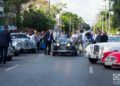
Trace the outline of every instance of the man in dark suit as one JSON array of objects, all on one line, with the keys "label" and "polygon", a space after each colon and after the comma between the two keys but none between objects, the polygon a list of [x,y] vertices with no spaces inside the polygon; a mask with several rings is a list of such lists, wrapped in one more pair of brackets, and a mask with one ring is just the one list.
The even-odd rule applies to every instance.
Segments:
[{"label": "man in dark suit", "polygon": [[47,30],[45,34],[43,40],[44,38],[44,42],[46,46],[45,49],[45,53],[44,51],[45,55],[47,54],[50,55],[51,49],[51,45],[53,40],[54,42],[52,31]]},{"label": "man in dark suit", "polygon": [[4,28],[1,32],[0,30],[0,55],[1,53],[0,63],[4,62],[2,63],[5,64],[6,64],[7,58],[7,53],[9,45],[10,43],[12,45],[10,34],[10,32],[8,30],[8,26],[4,26]]},{"label": "man in dark suit", "polygon": [[102,36],[101,34],[101,42],[108,42],[108,37],[106,32],[103,32]]}]

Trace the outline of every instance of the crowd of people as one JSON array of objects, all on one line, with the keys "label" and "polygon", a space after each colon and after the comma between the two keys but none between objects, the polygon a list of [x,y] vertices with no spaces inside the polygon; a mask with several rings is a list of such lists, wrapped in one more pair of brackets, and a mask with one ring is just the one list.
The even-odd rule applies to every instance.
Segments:
[{"label": "crowd of people", "polygon": [[[79,49],[83,51],[84,49],[85,51],[86,46],[89,44],[99,43],[103,42],[107,42],[108,40],[108,36],[106,32],[104,30],[103,32],[98,29],[97,28],[97,32],[96,30],[95,33],[91,31],[84,31],[82,28],[81,30],[77,30],[70,34],[63,32],[65,31],[61,32],[61,36],[59,32],[59,36],[58,34],[57,36],[55,35],[54,34],[55,37],[53,38],[64,37],[69,37],[73,39],[74,44],[78,47],[79,47]],[[55,34],[56,33],[57,35],[58,33],[58,32],[53,33]]]},{"label": "crowd of people", "polygon": [[62,37],[65,38],[70,38],[72,39],[74,44],[77,46],[80,51],[84,51],[86,48],[88,44],[92,44],[97,43],[106,42],[108,41],[108,37],[106,32],[103,31],[103,32],[98,29],[97,28],[97,32],[96,30],[95,33],[91,31],[84,31],[84,29],[73,31],[75,32],[70,33],[66,33],[66,32],[59,29],[57,29],[51,30],[47,29],[44,31],[39,32],[32,30],[34,29],[30,29],[26,32],[25,32],[28,36],[29,38],[30,36],[30,40],[34,41],[36,44],[38,51],[42,49],[43,50],[44,50],[45,55],[50,55],[51,50],[51,46],[53,42],[54,42],[58,39]]},{"label": "crowd of people", "polygon": [[[44,50],[45,55],[50,55],[51,50],[51,46],[53,42],[54,42],[61,37],[64,37],[73,39],[73,43],[78,47],[80,48],[78,49],[84,51],[87,45],[90,44],[96,43],[107,42],[108,40],[108,36],[106,32],[103,32],[98,29],[97,30],[94,34],[92,31],[84,31],[83,29],[74,31],[73,33],[66,33],[65,31],[57,30],[58,29],[54,30],[51,30],[47,29],[44,31],[39,32],[35,31],[32,29],[27,29],[29,30],[25,32],[30,39],[32,41],[36,44],[38,52],[39,51],[42,49]],[[0,59],[0,63],[4,62],[3,63],[5,64],[6,63],[7,53],[7,51],[10,43],[12,45],[10,34],[9,30],[8,32],[8,27],[6,26],[5,25],[4,30],[0,30],[0,54],[1,58]],[[19,32],[22,33],[24,32]]]}]

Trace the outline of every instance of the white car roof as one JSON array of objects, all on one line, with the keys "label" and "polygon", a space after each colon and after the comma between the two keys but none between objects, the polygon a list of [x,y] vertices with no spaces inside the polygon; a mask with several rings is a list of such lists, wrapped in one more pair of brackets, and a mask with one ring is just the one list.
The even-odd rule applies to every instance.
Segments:
[{"label": "white car roof", "polygon": [[[101,43],[91,44],[86,47],[86,51],[87,50],[91,49],[89,48],[95,45],[99,45],[100,48],[110,47],[112,48],[112,46],[116,46],[116,47],[120,45],[120,42],[104,42],[106,43]],[[108,48],[106,48],[106,49],[107,49]]]},{"label": "white car roof", "polygon": [[105,47],[104,52],[111,51],[120,51],[120,47],[117,43],[116,45],[112,45],[107,47]]}]

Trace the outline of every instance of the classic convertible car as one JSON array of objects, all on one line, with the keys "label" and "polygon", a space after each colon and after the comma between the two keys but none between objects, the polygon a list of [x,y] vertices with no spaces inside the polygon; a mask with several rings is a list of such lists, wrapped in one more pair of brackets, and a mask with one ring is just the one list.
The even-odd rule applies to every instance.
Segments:
[{"label": "classic convertible car", "polygon": [[16,49],[19,47],[18,44],[20,45],[20,51],[22,51],[26,52],[31,50],[31,43],[29,39],[26,34],[22,33],[11,33],[11,36],[15,43],[16,41],[17,45],[15,46],[13,45],[15,50]]},{"label": "classic convertible car", "polygon": [[107,68],[117,67],[120,68],[120,52],[115,52],[113,53],[112,53],[106,57],[104,64],[104,67]]},{"label": "classic convertible car", "polygon": [[13,37],[15,36],[11,36],[12,40],[13,51],[15,56],[19,56],[20,52],[20,41],[19,41],[15,38]]},{"label": "classic convertible car", "polygon": [[91,63],[97,63],[97,61],[102,59],[105,48],[107,48],[111,46],[112,45],[120,45],[120,43],[118,42],[107,42],[105,43],[101,43],[93,44],[89,45],[86,49],[86,55]]},{"label": "classic convertible car", "polygon": [[67,55],[65,54],[70,55],[77,55],[77,49],[70,38],[59,38],[56,42],[55,44],[54,42],[52,49],[53,47],[52,52],[53,56],[57,55],[58,54]]}]

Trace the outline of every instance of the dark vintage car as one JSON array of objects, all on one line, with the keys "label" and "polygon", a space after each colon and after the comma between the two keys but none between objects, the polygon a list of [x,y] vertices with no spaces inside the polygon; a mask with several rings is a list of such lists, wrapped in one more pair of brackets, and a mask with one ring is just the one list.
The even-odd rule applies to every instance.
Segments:
[{"label": "dark vintage car", "polygon": [[53,56],[58,55],[56,54],[69,55],[77,55],[77,49],[74,44],[70,38],[60,38],[53,44],[52,51]]}]

